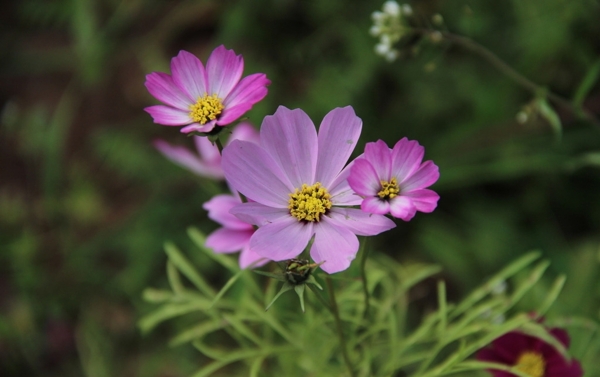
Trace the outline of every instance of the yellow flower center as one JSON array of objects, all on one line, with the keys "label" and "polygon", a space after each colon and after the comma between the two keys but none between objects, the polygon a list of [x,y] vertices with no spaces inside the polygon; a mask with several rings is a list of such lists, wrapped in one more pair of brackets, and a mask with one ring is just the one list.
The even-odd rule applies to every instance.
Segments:
[{"label": "yellow flower center", "polygon": [[515,365],[516,369],[532,377],[544,377],[546,367],[546,363],[543,357],[540,353],[531,351],[524,351],[519,357]]},{"label": "yellow flower center", "polygon": [[189,105],[190,112],[189,114],[193,121],[197,123],[204,124],[210,121],[215,119],[222,111],[224,107],[221,101],[216,94],[210,95],[206,94],[202,97],[198,98],[195,104]]},{"label": "yellow flower center", "polygon": [[376,194],[382,199],[392,199],[398,195],[400,191],[396,178],[392,178],[389,182],[385,181],[380,181],[381,186],[381,190]]},{"label": "yellow flower center", "polygon": [[320,221],[320,216],[326,213],[332,206],[331,197],[326,188],[322,187],[320,183],[318,182],[311,186],[303,184],[301,189],[296,189],[294,193],[289,194],[290,197],[288,207],[290,214],[298,219],[298,221]]}]

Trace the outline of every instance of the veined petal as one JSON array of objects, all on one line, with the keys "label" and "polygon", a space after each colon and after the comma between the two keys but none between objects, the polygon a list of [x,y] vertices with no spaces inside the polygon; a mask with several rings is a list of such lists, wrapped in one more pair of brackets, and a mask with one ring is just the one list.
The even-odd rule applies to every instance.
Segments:
[{"label": "veined petal", "polygon": [[269,262],[269,259],[263,257],[250,250],[249,244],[242,249],[239,258],[239,264],[242,269],[245,269],[249,267],[256,268],[264,265]]},{"label": "veined petal", "polygon": [[173,82],[192,99],[193,103],[201,97],[207,94],[206,73],[203,64],[197,57],[190,53],[182,50],[178,55],[171,60],[171,69]]},{"label": "veined petal", "polygon": [[205,245],[218,253],[227,253],[239,251],[247,245],[254,231],[253,229],[245,230],[236,230],[224,227],[216,230],[207,237]]},{"label": "veined petal", "polygon": [[249,202],[247,203],[242,203],[230,209],[230,213],[242,221],[254,225],[261,226],[275,222],[285,217],[290,216],[288,208],[277,208],[266,206],[262,204],[254,202]]},{"label": "veined petal", "polygon": [[276,208],[287,208],[290,193],[295,189],[279,166],[268,153],[257,145],[246,141],[235,140],[223,149],[222,165],[226,178],[235,189],[253,201]]},{"label": "veined petal", "polygon": [[350,208],[334,208],[330,212],[329,216],[339,225],[347,228],[357,235],[364,236],[373,236],[393,228],[397,225],[391,220],[383,215],[370,214],[358,209]]},{"label": "veined petal", "polygon": [[263,226],[256,230],[250,241],[250,250],[264,257],[275,261],[279,261],[293,258],[299,255],[307,245],[313,233],[313,223],[305,224],[290,216],[280,220]]},{"label": "veined petal", "polygon": [[392,171],[391,175],[397,178],[398,183],[400,183],[410,176],[420,167],[424,154],[424,148],[416,141],[410,141],[405,137],[398,141],[395,145],[392,151],[392,165],[391,169]]},{"label": "veined petal", "polygon": [[261,145],[279,165],[281,169],[287,176],[294,187],[299,188],[304,184],[315,184],[314,177],[318,144],[317,134],[314,125],[306,113],[300,109],[290,110],[280,105],[274,115],[265,117],[260,130],[260,141]]},{"label": "veined petal", "polygon": [[352,107],[347,105],[347,107],[334,109],[325,116],[319,128],[318,141],[318,154],[315,181],[321,182],[324,187],[330,187],[331,184],[346,164],[359,138],[362,126],[362,121],[356,115]]},{"label": "veined petal", "polygon": [[251,109],[252,105],[248,103],[242,103],[238,105],[231,107],[225,107],[219,118],[216,120],[216,124],[221,126],[225,126],[233,122],[238,119],[244,114]]},{"label": "veined petal", "polygon": [[335,206],[347,206],[358,205],[362,202],[362,198],[353,190],[351,188],[348,183],[348,178],[350,174],[353,163],[354,162],[350,162],[335,179],[331,185],[329,189],[331,197],[332,204]]},{"label": "veined petal", "polygon": [[346,227],[339,226],[325,216],[322,221],[315,226],[315,239],[310,251],[311,258],[317,263],[325,262],[320,267],[326,272],[330,274],[342,271],[346,269],[350,266],[351,261],[355,259],[359,244],[358,240],[355,234]]},{"label": "veined petal", "polygon": [[366,158],[359,158],[354,161],[350,171],[350,174],[348,178],[348,185],[358,194],[365,197],[371,197],[376,196],[381,189],[381,184],[380,182],[381,178],[371,163]]},{"label": "veined petal", "polygon": [[161,72],[154,72],[147,75],[145,85],[150,94],[165,104],[178,109],[188,111],[189,106],[195,101],[187,94],[183,92],[173,81],[172,76]]},{"label": "veined petal", "polygon": [[439,177],[439,170],[438,166],[431,161],[427,161],[420,166],[420,167],[414,174],[402,182],[398,182],[400,186],[402,192],[406,192],[427,187],[431,185],[437,181]]},{"label": "veined petal", "polygon": [[162,140],[156,140],[153,144],[157,150],[163,154],[166,158],[198,175],[218,179],[224,179],[224,174],[218,163],[218,165],[208,164],[186,148],[181,146],[173,146]]},{"label": "veined petal", "polygon": [[391,177],[391,157],[392,151],[383,140],[379,140],[375,142],[366,143],[365,147],[364,158],[369,161],[376,172],[378,180],[390,181]]},{"label": "veined petal", "polygon": [[160,105],[149,106],[143,109],[153,117],[154,123],[170,126],[178,126],[190,124],[193,120],[189,117],[189,112],[178,109],[172,107]]},{"label": "veined petal", "polygon": [[382,215],[386,214],[390,212],[390,204],[388,201],[382,200],[378,197],[372,197],[372,196],[364,199],[361,204],[361,210],[367,213],[374,214]]},{"label": "veined petal", "polygon": [[417,209],[411,198],[403,196],[398,196],[390,200],[390,212],[393,217],[399,218],[405,221],[409,221],[415,216]]},{"label": "veined petal", "polygon": [[250,106],[262,100],[268,93],[267,87],[272,82],[262,73],[255,73],[257,74],[252,74],[245,77],[238,83],[224,100],[225,106],[235,107],[241,104],[249,104]]},{"label": "veined petal", "polygon": [[232,89],[240,80],[244,68],[243,57],[235,54],[234,50],[228,50],[222,45],[214,50],[209,57],[206,65],[208,88],[209,94],[217,94],[218,97],[223,99],[227,97]]},{"label": "veined petal", "polygon": [[222,194],[214,197],[210,200],[203,204],[203,208],[209,212],[208,217],[214,221],[230,229],[243,230],[253,229],[252,225],[241,220],[230,212],[231,209],[241,204],[241,201],[232,195]]},{"label": "veined petal", "polygon": [[435,192],[431,190],[427,189],[419,189],[404,193],[401,195],[412,199],[413,203],[418,211],[426,213],[430,213],[437,207],[437,203],[439,199],[439,195]]}]

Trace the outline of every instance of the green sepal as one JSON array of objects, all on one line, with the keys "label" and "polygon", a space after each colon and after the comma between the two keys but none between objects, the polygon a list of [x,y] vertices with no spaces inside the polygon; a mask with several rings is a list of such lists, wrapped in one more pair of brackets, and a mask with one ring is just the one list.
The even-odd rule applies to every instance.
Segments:
[{"label": "green sepal", "polygon": [[277,294],[273,299],[269,305],[265,308],[265,311],[267,311],[280,296],[284,293],[292,289],[293,287],[292,285],[286,282],[287,283],[284,283],[280,290]]},{"label": "green sepal", "polygon": [[300,300],[302,312],[304,313],[305,311],[304,298],[303,296],[305,288],[305,284],[302,284],[294,286],[294,289]]},{"label": "green sepal", "polygon": [[312,284],[314,285],[321,290],[323,290],[323,289],[320,285],[316,280],[313,274],[306,280],[305,284]]}]

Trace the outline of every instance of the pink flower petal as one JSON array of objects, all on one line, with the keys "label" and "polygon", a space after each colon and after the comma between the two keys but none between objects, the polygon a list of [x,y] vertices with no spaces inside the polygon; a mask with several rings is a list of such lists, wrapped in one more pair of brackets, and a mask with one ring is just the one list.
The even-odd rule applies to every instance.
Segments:
[{"label": "pink flower petal", "polygon": [[267,87],[272,82],[262,73],[255,73],[257,74],[252,74],[245,77],[238,83],[224,100],[223,103],[228,107],[234,107],[243,104],[249,104],[250,108],[255,104],[263,99],[268,93]]},{"label": "pink flower petal", "polygon": [[354,149],[359,138],[362,126],[362,121],[356,115],[352,107],[348,106],[343,108],[337,108],[329,112],[324,118],[320,125],[318,137],[318,154],[315,181],[321,182],[323,186],[329,188],[331,184],[347,163],[349,157]]},{"label": "pink flower petal", "polygon": [[230,209],[230,213],[242,221],[254,225],[261,226],[278,221],[283,218],[290,216],[288,208],[275,208],[267,206],[254,202],[240,204]]},{"label": "pink flower petal", "polygon": [[263,257],[250,250],[249,245],[245,246],[240,253],[239,262],[240,266],[243,270],[249,267],[256,268],[262,266],[269,262],[269,259]]},{"label": "pink flower petal", "polygon": [[171,60],[171,69],[173,81],[176,85],[190,97],[194,103],[201,97],[207,94],[206,73],[201,61],[191,53],[181,50],[178,55]]},{"label": "pink flower petal", "polygon": [[234,140],[239,140],[252,142],[259,145],[259,132],[248,122],[242,122],[234,128],[229,139],[229,143]]},{"label": "pink flower petal", "polygon": [[331,201],[334,206],[347,206],[360,205],[363,199],[358,194],[354,192],[349,185],[348,180],[353,162],[347,165],[333,182],[329,188],[329,192],[331,196]]},{"label": "pink flower petal", "polygon": [[223,149],[222,165],[226,178],[235,189],[250,199],[259,203],[276,208],[287,208],[290,193],[294,192],[294,187],[289,181],[279,166],[271,157],[267,152],[255,144],[239,140],[235,140]]},{"label": "pink flower petal", "polygon": [[165,104],[175,108],[189,112],[189,107],[194,101],[188,94],[183,92],[173,81],[172,77],[166,73],[154,72],[147,75],[145,85],[150,94]]},{"label": "pink flower petal", "polygon": [[375,142],[366,143],[365,147],[364,158],[371,163],[372,167],[375,169],[378,180],[384,180],[389,182],[391,178],[391,155],[392,151],[383,140],[379,140]]},{"label": "pink flower petal", "polygon": [[290,216],[276,222],[265,225],[256,230],[250,241],[250,249],[254,252],[264,257],[275,261],[279,261],[293,258],[299,255],[307,245],[313,233],[313,223],[301,223],[295,218]]},{"label": "pink flower petal", "polygon": [[216,121],[216,124],[220,126],[225,126],[233,122],[239,118],[244,114],[251,109],[252,105],[248,103],[243,103],[236,106],[230,107],[226,107]]},{"label": "pink flower petal", "polygon": [[216,230],[207,237],[205,245],[218,253],[227,253],[239,251],[248,244],[250,239],[254,232],[254,229],[244,230],[236,230],[224,227]]},{"label": "pink flower petal", "polygon": [[412,191],[406,193],[402,193],[402,197],[403,196],[410,198],[418,211],[426,213],[430,213],[437,207],[437,203],[439,199],[439,195],[435,192],[431,190],[427,189],[420,189]]},{"label": "pink flower petal", "polygon": [[396,177],[399,183],[403,181],[412,174],[420,167],[424,154],[424,148],[416,141],[410,141],[406,138],[401,138],[395,145],[392,151],[392,157],[391,176]]},{"label": "pink flower petal", "polygon": [[401,192],[407,192],[418,189],[425,188],[431,185],[437,181],[439,177],[439,170],[438,166],[431,161],[427,161],[420,166],[420,167],[414,174],[406,179],[402,182],[398,182],[400,186]]},{"label": "pink flower petal", "polygon": [[153,106],[147,107],[144,110],[150,114],[153,117],[154,123],[170,126],[178,126],[190,124],[193,120],[192,121],[189,115],[189,112],[181,110],[171,107],[160,105]]},{"label": "pink flower petal", "polygon": [[367,197],[362,201],[361,206],[361,210],[367,213],[374,214],[382,215],[386,214],[390,212],[390,204],[388,201],[382,200],[378,197]]},{"label": "pink flower petal", "polygon": [[204,161],[185,147],[171,145],[165,141],[161,140],[154,141],[154,145],[166,158],[198,175],[216,179],[224,179],[224,173],[220,167],[220,163],[217,165],[209,164]]},{"label": "pink flower petal", "polygon": [[355,234],[345,227],[339,226],[334,222],[325,217],[322,221],[315,226],[315,239],[310,251],[310,254],[313,260],[318,263],[324,262],[320,267],[326,272],[330,274],[342,271],[346,269],[350,266],[351,261],[355,259],[359,244],[358,240]]},{"label": "pink flower petal", "polygon": [[350,208],[341,208],[332,208],[328,216],[339,225],[347,228],[357,235],[364,236],[373,236],[389,230],[395,227],[397,225],[391,220],[384,216],[374,214],[370,214],[358,209]]},{"label": "pink flower petal", "polygon": [[398,196],[390,200],[390,212],[393,217],[399,218],[405,221],[409,221],[415,216],[417,209],[415,205],[411,199],[404,196]]},{"label": "pink flower petal", "polygon": [[371,197],[376,196],[381,189],[380,177],[371,163],[366,158],[358,158],[353,163],[348,180],[349,186],[358,194],[364,197]]},{"label": "pink flower petal", "polygon": [[265,117],[260,130],[260,141],[262,146],[279,165],[281,169],[295,188],[299,188],[304,184],[310,185],[314,183],[314,173],[316,165],[317,147],[318,140],[315,126],[305,112],[299,109],[291,110],[280,105],[274,115]]},{"label": "pink flower petal", "polygon": [[207,137],[193,136],[194,141],[199,155],[206,164],[216,167],[221,171],[221,156],[217,146],[212,143]]},{"label": "pink flower petal", "polygon": [[216,124],[216,120],[212,120],[212,121],[206,123],[202,125],[203,124],[197,123],[192,123],[187,126],[182,128],[180,131],[182,133],[190,133],[192,132],[207,133],[211,131],[215,128]]},{"label": "pink flower petal", "polygon": [[240,81],[244,66],[242,55],[236,55],[233,50],[227,50],[222,44],[212,52],[208,59],[206,67],[208,87],[209,94],[215,94],[222,99],[226,98],[235,85]]},{"label": "pink flower petal", "polygon": [[252,225],[244,222],[234,215],[230,213],[231,209],[241,204],[241,201],[232,195],[222,194],[214,197],[210,200],[203,204],[203,208],[209,212],[209,218],[218,223],[228,228],[236,230],[244,230],[253,229]]}]

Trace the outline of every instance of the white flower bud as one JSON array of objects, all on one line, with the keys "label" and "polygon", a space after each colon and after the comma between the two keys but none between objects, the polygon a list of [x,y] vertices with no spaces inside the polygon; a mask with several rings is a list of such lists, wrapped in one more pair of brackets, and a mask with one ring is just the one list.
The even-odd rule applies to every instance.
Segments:
[{"label": "white flower bud", "polygon": [[384,13],[386,13],[392,16],[396,16],[400,15],[400,11],[401,11],[399,4],[395,1],[386,1],[383,5],[383,9]]},{"label": "white flower bud", "polygon": [[374,11],[371,15],[372,20],[377,23],[382,21],[385,17],[383,12],[379,11]]},{"label": "white flower bud", "polygon": [[528,114],[524,111],[519,111],[516,116],[516,121],[520,124],[525,124],[528,120]]},{"label": "white flower bud", "polygon": [[376,54],[383,56],[387,56],[386,55],[390,50],[390,46],[386,44],[379,43],[375,45],[375,50]]},{"label": "white flower bud", "polygon": [[406,16],[411,16],[413,13],[411,6],[408,4],[403,4],[402,7],[402,14]]},{"label": "white flower bud", "polygon": [[392,43],[391,41],[391,38],[389,34],[382,34],[380,37],[380,43],[383,44],[388,45],[386,46],[390,47]]},{"label": "white flower bud", "polygon": [[369,30],[370,35],[374,36],[375,37],[379,36],[381,33],[381,28],[377,25],[373,25]]},{"label": "white flower bud", "polygon": [[385,54],[385,58],[388,62],[392,62],[396,60],[398,56],[398,51],[394,49],[391,50],[390,50]]}]

